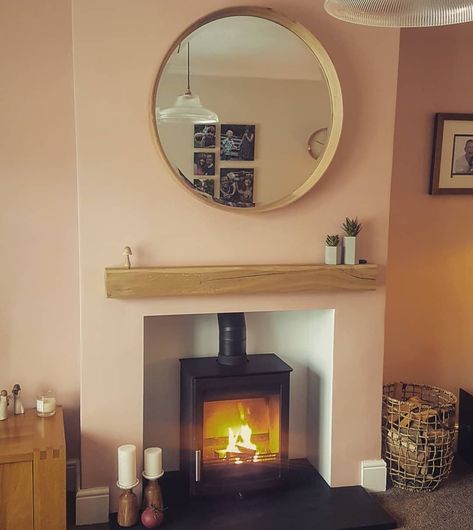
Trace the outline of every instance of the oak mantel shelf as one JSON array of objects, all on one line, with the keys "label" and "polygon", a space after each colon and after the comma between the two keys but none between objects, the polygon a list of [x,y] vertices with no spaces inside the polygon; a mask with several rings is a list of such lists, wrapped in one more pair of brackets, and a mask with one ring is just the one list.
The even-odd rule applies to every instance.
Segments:
[{"label": "oak mantel shelf", "polygon": [[107,298],[146,298],[166,296],[210,295],[223,294],[299,293],[327,291],[367,291],[376,289],[376,280],[377,266],[373,264],[360,265],[252,265],[230,266],[203,266],[127,268],[105,268],[105,279]]}]

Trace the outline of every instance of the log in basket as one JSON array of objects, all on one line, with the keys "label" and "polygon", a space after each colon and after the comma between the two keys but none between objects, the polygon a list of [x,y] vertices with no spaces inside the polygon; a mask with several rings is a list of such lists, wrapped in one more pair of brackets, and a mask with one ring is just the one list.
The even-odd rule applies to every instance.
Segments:
[{"label": "log in basket", "polygon": [[383,416],[382,420],[383,456],[387,463],[389,474],[393,485],[411,491],[434,491],[450,473],[453,460],[453,449],[455,433],[455,420],[456,398],[452,393],[434,386],[400,383],[385,385],[383,391]]}]

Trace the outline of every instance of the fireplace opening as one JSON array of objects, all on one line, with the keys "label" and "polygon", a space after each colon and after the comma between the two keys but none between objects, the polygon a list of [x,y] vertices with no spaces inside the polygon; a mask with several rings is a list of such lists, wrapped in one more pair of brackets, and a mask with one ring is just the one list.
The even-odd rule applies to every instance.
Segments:
[{"label": "fireplace opening", "polygon": [[180,468],[186,478],[190,495],[203,495],[250,491],[277,486],[283,482],[286,474],[288,458],[289,408],[289,376],[292,368],[273,353],[249,355],[243,349],[246,341],[245,337],[244,314],[219,317],[219,329],[224,331],[224,348],[220,336],[220,354],[224,349],[233,360],[229,363],[220,363],[220,357],[188,358],[181,360],[180,439]]}]

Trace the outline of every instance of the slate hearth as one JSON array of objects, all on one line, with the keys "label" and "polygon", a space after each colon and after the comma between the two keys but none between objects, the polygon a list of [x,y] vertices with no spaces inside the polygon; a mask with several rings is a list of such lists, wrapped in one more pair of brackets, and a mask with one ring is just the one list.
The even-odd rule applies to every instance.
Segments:
[{"label": "slate hearth", "polygon": [[[283,489],[249,494],[241,498],[237,496],[190,499],[185,494],[184,482],[179,472],[167,472],[161,480],[165,504],[167,507],[165,524],[160,528],[172,530],[316,530],[383,530],[396,528],[396,523],[381,507],[375,499],[360,486],[334,488],[330,488],[305,459],[290,460],[287,486]],[[109,528],[114,530],[120,528],[116,523],[114,514],[109,525],[97,525],[89,528],[96,530]],[[140,524],[132,528],[139,529],[143,528]],[[87,526],[80,529],[87,530]]]}]

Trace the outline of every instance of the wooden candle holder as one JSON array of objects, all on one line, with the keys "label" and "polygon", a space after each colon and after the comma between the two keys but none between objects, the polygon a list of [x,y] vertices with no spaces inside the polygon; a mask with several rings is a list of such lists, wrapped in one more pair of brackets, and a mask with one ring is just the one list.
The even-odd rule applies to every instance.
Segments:
[{"label": "wooden candle holder", "polygon": [[[120,527],[132,527],[138,523],[138,518],[139,514],[137,498],[135,493],[133,493],[133,488],[120,488],[124,490],[120,496],[118,502],[118,507],[117,522]],[[118,483],[117,486],[121,487]]]},{"label": "wooden candle holder", "polygon": [[144,490],[143,501],[143,510],[149,507],[153,507],[161,511],[164,511],[164,506],[161,488],[158,482],[158,479],[148,479],[148,483]]}]

